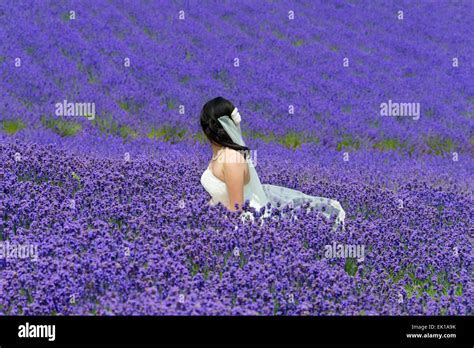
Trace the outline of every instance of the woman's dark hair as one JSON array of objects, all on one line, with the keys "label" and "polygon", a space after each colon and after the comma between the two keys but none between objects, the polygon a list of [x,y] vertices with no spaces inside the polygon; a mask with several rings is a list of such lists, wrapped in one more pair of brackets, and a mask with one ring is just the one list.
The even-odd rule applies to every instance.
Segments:
[{"label": "woman's dark hair", "polygon": [[204,133],[211,142],[242,152],[245,158],[249,151],[248,147],[242,146],[234,142],[227,133],[218,120],[218,118],[226,115],[230,117],[233,110],[234,110],[234,106],[231,102],[224,98],[219,96],[209,101],[204,105],[200,115],[200,123]]}]

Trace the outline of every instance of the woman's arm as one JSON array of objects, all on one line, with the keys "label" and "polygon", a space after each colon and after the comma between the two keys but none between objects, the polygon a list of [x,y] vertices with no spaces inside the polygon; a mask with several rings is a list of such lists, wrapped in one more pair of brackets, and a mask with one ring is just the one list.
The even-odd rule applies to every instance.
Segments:
[{"label": "woman's arm", "polygon": [[[224,176],[227,189],[229,197],[229,204],[227,208],[232,211],[236,211],[235,204],[239,204],[239,211],[242,206],[244,201],[244,190],[245,172],[247,164],[242,155],[234,150],[226,151],[226,159],[223,166],[224,170]],[[231,154],[231,151],[236,152]]]}]

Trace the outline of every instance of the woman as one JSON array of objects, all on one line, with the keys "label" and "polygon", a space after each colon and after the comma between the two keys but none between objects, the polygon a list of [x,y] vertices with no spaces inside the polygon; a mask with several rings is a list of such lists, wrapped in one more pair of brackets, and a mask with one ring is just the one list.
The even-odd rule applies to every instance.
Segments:
[{"label": "woman", "polygon": [[[204,105],[200,117],[200,122],[204,133],[210,142],[213,154],[210,163],[201,178],[201,183],[211,196],[210,204],[224,204],[230,211],[240,210],[245,200],[249,201],[250,206],[258,210],[263,207],[274,206],[295,208],[303,206],[308,203],[311,208],[319,210],[328,218],[332,215],[336,217],[336,228],[340,223],[344,223],[345,213],[340,204],[336,200],[320,197],[309,196],[299,191],[275,185],[261,184],[257,173],[249,156],[249,149],[245,146],[240,129],[241,115],[231,102],[220,96],[209,101]],[[269,214],[269,209],[267,208],[264,216]]]}]

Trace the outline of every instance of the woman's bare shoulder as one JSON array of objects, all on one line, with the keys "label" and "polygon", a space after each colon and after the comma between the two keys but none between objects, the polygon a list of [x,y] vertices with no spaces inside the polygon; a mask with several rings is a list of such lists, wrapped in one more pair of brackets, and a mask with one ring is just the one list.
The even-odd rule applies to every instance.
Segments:
[{"label": "woman's bare shoulder", "polygon": [[225,160],[226,163],[237,163],[246,164],[246,162],[242,152],[240,151],[229,148],[225,148],[224,152]]}]

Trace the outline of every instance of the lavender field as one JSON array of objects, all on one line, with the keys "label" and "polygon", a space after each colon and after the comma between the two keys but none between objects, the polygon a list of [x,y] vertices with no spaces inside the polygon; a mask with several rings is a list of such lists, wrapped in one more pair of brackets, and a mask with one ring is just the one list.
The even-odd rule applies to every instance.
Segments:
[{"label": "lavender field", "polygon": [[[1,1],[0,7],[0,315],[473,315],[472,253],[474,145],[474,1],[205,1]],[[331,224],[316,213],[296,209],[291,216],[276,208],[264,225],[241,220],[239,214],[207,203],[210,199],[199,180],[211,157],[211,149],[199,126],[199,114],[205,101],[221,95],[234,103],[242,115],[242,129],[249,147],[257,153],[256,166],[262,182],[289,187],[312,195],[336,198],[346,210],[345,230],[332,231]],[[356,256],[344,252],[352,248],[363,252]]]}]

